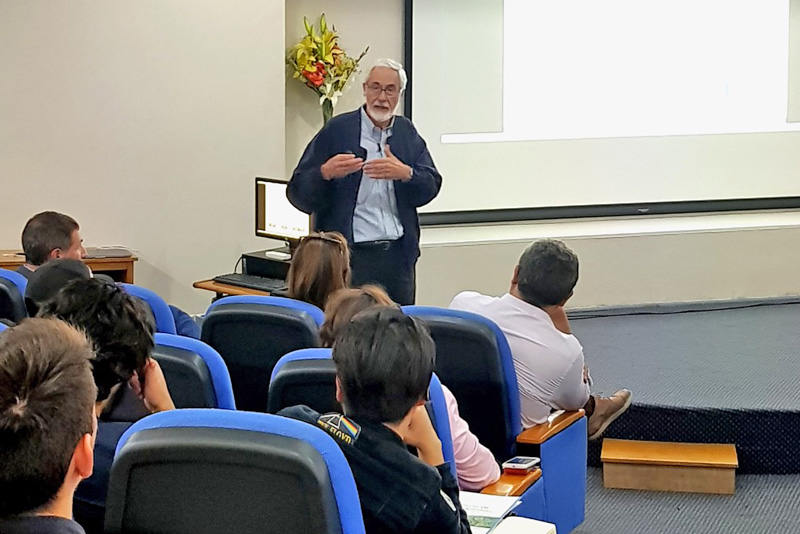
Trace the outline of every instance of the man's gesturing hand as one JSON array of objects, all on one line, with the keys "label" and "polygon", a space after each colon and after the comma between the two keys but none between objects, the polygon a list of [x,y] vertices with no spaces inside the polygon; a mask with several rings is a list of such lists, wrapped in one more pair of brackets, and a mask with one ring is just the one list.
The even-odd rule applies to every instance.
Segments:
[{"label": "man's gesturing hand", "polygon": [[330,180],[344,177],[361,169],[364,164],[362,158],[357,157],[353,154],[337,154],[326,161],[321,167],[321,171],[322,175],[325,180]]},{"label": "man's gesturing hand", "polygon": [[400,161],[392,152],[389,145],[386,145],[385,150],[386,157],[378,159],[371,160],[364,164],[364,170],[372,179],[400,180],[404,182],[412,178],[412,168]]}]

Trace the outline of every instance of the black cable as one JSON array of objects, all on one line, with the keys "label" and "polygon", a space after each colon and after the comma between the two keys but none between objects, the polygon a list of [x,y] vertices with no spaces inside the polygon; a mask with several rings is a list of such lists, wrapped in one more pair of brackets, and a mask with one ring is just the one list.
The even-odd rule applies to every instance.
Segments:
[{"label": "black cable", "polygon": [[787,302],[761,302],[749,304],[733,305],[695,310],[687,309],[670,311],[668,310],[632,312],[594,314],[590,311],[576,311],[574,316],[567,312],[569,321],[589,319],[614,317],[637,316],[672,315],[692,313],[697,313],[746,309],[769,306],[779,306],[798,305],[800,302],[796,300]]}]

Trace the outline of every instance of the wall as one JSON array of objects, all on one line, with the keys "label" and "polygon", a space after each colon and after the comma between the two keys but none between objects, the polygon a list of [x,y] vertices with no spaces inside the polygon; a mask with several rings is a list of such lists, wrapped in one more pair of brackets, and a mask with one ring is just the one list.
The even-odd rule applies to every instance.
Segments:
[{"label": "wall", "polygon": [[231,271],[241,252],[265,247],[271,243],[253,236],[253,177],[284,175],[284,0],[239,0],[234,4],[214,0],[125,2],[5,0],[0,5],[0,173],[0,248],[18,247],[21,230],[29,215],[48,208],[68,213],[79,221],[87,245],[126,245],[137,252],[136,281],[193,313],[206,309],[211,294],[190,288],[192,281]]},{"label": "wall", "polygon": [[418,269],[418,299],[421,304],[446,306],[455,294],[468,288],[497,296],[507,291],[514,267],[524,248],[535,239],[556,238],[564,240],[579,256],[581,266],[579,281],[569,307],[583,307],[800,295],[800,278],[797,274],[800,257],[800,212],[734,214],[564,222],[557,221],[523,225],[423,229],[423,247]]}]

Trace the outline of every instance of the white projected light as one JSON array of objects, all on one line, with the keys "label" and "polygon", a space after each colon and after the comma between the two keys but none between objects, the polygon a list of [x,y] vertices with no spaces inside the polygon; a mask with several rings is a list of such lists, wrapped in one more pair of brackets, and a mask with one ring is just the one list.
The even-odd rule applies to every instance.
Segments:
[{"label": "white projected light", "polygon": [[[452,212],[530,208],[573,208],[598,207],[591,213],[646,213],[654,203],[680,211],[673,203],[787,198],[747,206],[793,206],[800,197],[800,123],[787,122],[790,80],[790,43],[800,43],[800,23],[790,26],[790,0],[557,0],[415,0],[413,14],[412,120],[425,141],[444,180],[441,192],[422,212]],[[721,208],[719,203],[701,209]]]},{"label": "white projected light", "polygon": [[504,0],[503,132],[442,134],[442,143],[467,143],[505,141],[800,131],[800,124],[786,124],[788,70],[787,2],[766,2],[715,0],[678,0],[658,3],[639,0]]}]

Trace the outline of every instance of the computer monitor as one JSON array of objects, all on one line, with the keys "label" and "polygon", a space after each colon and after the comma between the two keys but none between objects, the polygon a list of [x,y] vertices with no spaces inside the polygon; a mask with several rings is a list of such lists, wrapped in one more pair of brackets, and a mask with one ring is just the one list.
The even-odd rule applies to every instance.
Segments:
[{"label": "computer monitor", "polygon": [[303,237],[309,234],[310,228],[310,216],[300,211],[289,202],[286,196],[287,183],[278,179],[264,178],[257,177],[255,181],[256,201],[256,236],[286,241],[291,245],[295,245]]}]

